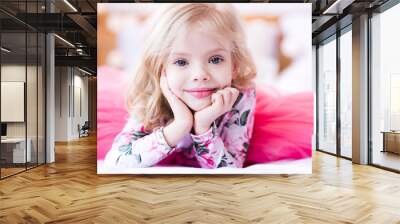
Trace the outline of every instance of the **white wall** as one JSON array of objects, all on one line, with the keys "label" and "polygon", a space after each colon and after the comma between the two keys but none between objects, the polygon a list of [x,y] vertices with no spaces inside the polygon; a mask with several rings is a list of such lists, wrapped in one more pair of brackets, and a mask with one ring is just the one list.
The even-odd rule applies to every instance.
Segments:
[{"label": "white wall", "polygon": [[[2,65],[1,68],[1,80],[4,81],[20,81],[25,82],[25,79],[26,69],[25,65]],[[9,122],[11,123],[7,123],[7,137],[25,137],[25,123],[23,122]],[[0,108],[3,110],[6,108]]]},{"label": "white wall", "polygon": [[[56,87],[55,100],[56,130],[55,141],[67,141],[79,138],[78,128],[78,124],[83,125],[88,119],[88,78],[82,75],[85,75],[75,68],[69,67],[56,67]],[[79,107],[81,106],[82,111],[80,112]]]},{"label": "white wall", "polygon": [[[32,66],[18,65],[1,65],[1,81],[11,81],[26,82],[25,78],[27,71],[29,75],[35,73],[36,75],[36,67]],[[36,111],[36,88],[27,88],[27,105],[32,107],[27,111],[27,116],[28,122],[36,121],[37,117],[36,118],[36,113],[31,113],[31,111]],[[7,122],[7,137],[25,137],[25,130],[26,122]],[[36,124],[33,128],[33,124],[29,123],[28,128],[28,138],[30,133],[36,132]],[[36,80],[28,80],[30,85],[36,85]],[[2,110],[6,110],[8,108],[1,108]],[[35,102],[33,105],[31,102]]]},{"label": "white wall", "polygon": [[[73,111],[74,109],[75,113],[73,113],[72,126],[71,135],[75,138],[77,138],[79,133],[77,128],[78,124],[83,125],[85,121],[88,121],[88,78],[80,75],[83,74],[79,72],[79,70],[75,70],[74,81],[74,93],[75,95],[73,97],[75,101]],[[81,112],[80,114],[79,107],[81,107]],[[78,71],[78,75],[75,73]],[[78,93],[79,89],[81,93]],[[80,94],[80,98],[78,97],[79,95]]]},{"label": "white wall", "polygon": [[[44,75],[42,72],[42,67],[32,66],[31,65],[25,66],[25,64],[3,64],[1,67],[1,82],[24,82],[26,86],[26,107],[24,99],[22,103],[22,108],[14,109],[4,106],[2,101],[3,108],[1,108],[2,112],[11,113],[18,113],[11,110],[20,110],[23,115],[26,111],[26,121],[24,117],[21,122],[6,122],[7,126],[7,137],[12,138],[24,138],[25,136],[29,139],[32,159],[31,161],[36,162],[36,158],[38,158],[40,163],[45,163],[44,159],[45,141],[44,136],[45,132],[44,103],[45,98],[44,93],[45,93],[44,86]],[[2,98],[8,98],[4,93],[4,89],[2,89]],[[25,93],[23,91],[19,93]]]},{"label": "white wall", "polygon": [[69,74],[70,69],[67,67],[56,67],[55,70],[55,141],[68,141],[68,120],[69,114],[68,110],[69,106],[69,98],[68,94],[69,90],[70,78]]}]

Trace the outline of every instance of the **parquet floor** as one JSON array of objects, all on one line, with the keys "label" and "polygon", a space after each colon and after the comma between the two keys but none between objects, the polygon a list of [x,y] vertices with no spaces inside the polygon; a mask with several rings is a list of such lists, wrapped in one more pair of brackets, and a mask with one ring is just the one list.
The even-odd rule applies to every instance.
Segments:
[{"label": "parquet floor", "polygon": [[20,172],[25,170],[25,166],[24,168],[3,168],[5,167],[1,168],[1,173],[2,177],[6,177],[13,174]]},{"label": "parquet floor", "polygon": [[400,175],[369,166],[352,165],[351,162],[318,152],[313,156],[313,175],[236,175],[226,176],[166,175],[150,176],[126,175],[100,176],[96,174],[96,144],[94,136],[67,144],[56,144],[56,163],[39,167],[18,175],[0,181],[0,223],[139,223],[284,223],[400,223]]}]

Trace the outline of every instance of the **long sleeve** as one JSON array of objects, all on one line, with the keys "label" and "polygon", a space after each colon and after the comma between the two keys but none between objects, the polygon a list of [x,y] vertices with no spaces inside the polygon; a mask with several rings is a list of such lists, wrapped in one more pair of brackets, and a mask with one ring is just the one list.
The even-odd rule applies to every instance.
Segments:
[{"label": "long sleeve", "polygon": [[241,92],[231,111],[227,112],[221,119],[214,122],[212,126],[207,132],[200,135],[192,135],[193,142],[193,146],[195,153],[197,159],[202,168],[208,168],[231,167],[241,168],[246,158],[249,141],[251,137],[254,123],[255,97],[255,90],[252,89],[245,92]]},{"label": "long sleeve", "polygon": [[133,168],[150,167],[156,164],[168,156],[173,150],[167,143],[165,139],[161,128],[157,129],[150,133],[144,131],[143,125],[137,122],[134,118],[130,118],[121,132],[115,138],[111,148],[107,154],[104,161],[106,167]]}]

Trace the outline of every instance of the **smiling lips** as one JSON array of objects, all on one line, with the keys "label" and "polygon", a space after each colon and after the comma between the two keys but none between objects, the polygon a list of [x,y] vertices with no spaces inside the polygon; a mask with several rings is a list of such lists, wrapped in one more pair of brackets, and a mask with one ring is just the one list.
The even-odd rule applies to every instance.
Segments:
[{"label": "smiling lips", "polygon": [[207,97],[213,94],[216,90],[216,88],[197,88],[193,89],[188,89],[184,91],[195,97],[200,99],[203,98]]}]

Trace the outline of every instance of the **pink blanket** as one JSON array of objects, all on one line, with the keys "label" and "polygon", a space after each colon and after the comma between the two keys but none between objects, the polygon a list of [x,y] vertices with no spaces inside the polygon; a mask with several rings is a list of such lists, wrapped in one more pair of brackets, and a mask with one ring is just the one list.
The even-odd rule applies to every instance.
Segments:
[{"label": "pink blanket", "polygon": [[[258,87],[257,92],[257,98],[253,136],[250,142],[246,166],[258,163],[262,163],[285,159],[299,159],[311,156],[311,139],[313,131],[313,93],[311,92],[288,95],[283,96],[270,93]],[[127,74],[115,69],[103,67],[98,69],[98,106],[97,111],[98,121],[97,146],[97,159],[102,160],[112,144],[113,139],[120,132],[129,116],[124,106],[125,94],[131,77]]]},{"label": "pink blanket", "polygon": [[128,117],[124,102],[125,98],[125,94],[129,83],[129,79],[128,75],[118,70],[103,67],[98,69],[97,91],[97,159],[102,160],[110,148],[115,137],[123,128]]},{"label": "pink blanket", "polygon": [[257,88],[257,93],[255,116],[253,135],[249,145],[249,149],[245,166],[254,164],[286,159],[298,159],[310,157],[312,153],[311,146],[313,130],[313,92],[307,92],[279,96],[275,96],[260,88]]}]

